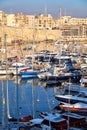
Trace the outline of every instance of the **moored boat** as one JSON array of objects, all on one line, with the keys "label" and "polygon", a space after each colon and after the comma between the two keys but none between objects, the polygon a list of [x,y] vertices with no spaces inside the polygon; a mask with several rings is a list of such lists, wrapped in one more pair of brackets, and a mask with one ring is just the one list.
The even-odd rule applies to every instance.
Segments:
[{"label": "moored boat", "polygon": [[85,114],[83,115],[87,116],[87,104],[79,102],[74,104],[69,104],[67,103],[59,105],[61,109],[62,110],[69,111],[81,114]]},{"label": "moored boat", "polygon": [[74,104],[79,102],[84,103],[86,103],[87,105],[87,91],[83,91],[78,94],[76,95],[69,95],[71,94],[67,95],[58,95],[60,94],[56,95],[55,94],[55,98],[59,101],[63,103],[69,103]]},{"label": "moored boat", "polygon": [[[45,127],[45,130],[49,130],[53,129],[58,130],[67,130],[67,123],[66,118],[65,120],[62,116],[61,118],[61,114],[57,113],[47,113],[47,115],[44,115],[41,121],[41,126],[44,130]],[[32,121],[33,121],[33,120],[32,119]],[[35,121],[36,121],[36,120],[35,119]]]},{"label": "moored boat", "polygon": [[68,122],[69,127],[68,125],[69,129],[71,127],[80,128],[84,127],[84,124],[86,124],[86,118],[83,116],[73,113],[72,113],[68,111],[68,112],[63,113],[62,116],[62,117],[68,121]]},{"label": "moored boat", "polygon": [[66,84],[63,88],[65,94],[66,92],[69,93],[69,90],[71,94],[72,92],[75,93],[80,93],[82,91],[87,91],[87,87],[86,89],[84,86],[78,84],[74,84],[70,83],[72,84],[68,83],[70,84]]},{"label": "moored boat", "polygon": [[32,119],[34,118],[30,115],[29,116],[25,116],[20,118],[8,117],[8,121],[11,122],[27,122],[31,120]]},{"label": "moored boat", "polygon": [[47,75],[48,76],[51,76],[53,74],[49,72],[44,72],[42,73],[41,73],[37,75],[40,80],[46,80]]},{"label": "moored boat", "polygon": [[[54,120],[55,118],[56,120],[56,116],[54,115],[59,114],[60,114],[62,118],[64,118],[67,122],[67,129],[70,129],[72,126],[75,130],[75,128],[80,128],[84,127],[84,124],[86,124],[86,118],[83,116],[73,113],[72,114],[69,110],[68,112],[60,113],[55,113],[51,114],[51,117],[52,115],[55,116]],[[39,112],[39,116],[44,119],[46,118],[47,120],[49,116],[50,118],[50,121],[52,117],[51,118],[49,113],[45,112]],[[60,128],[63,129],[64,130],[64,128]],[[62,123],[61,125],[63,125]]]},{"label": "moored boat", "polygon": [[40,71],[36,70],[35,71],[32,69],[28,70],[30,71],[20,71],[20,76],[21,74],[22,79],[27,78],[37,78],[37,75],[43,72],[44,71]]},{"label": "moored boat", "polygon": [[45,77],[49,80],[56,80],[65,81],[69,81],[69,80],[74,83],[75,82],[76,83],[80,82],[81,76],[81,75],[77,73],[67,72],[59,72],[59,73],[51,75],[48,75]]}]

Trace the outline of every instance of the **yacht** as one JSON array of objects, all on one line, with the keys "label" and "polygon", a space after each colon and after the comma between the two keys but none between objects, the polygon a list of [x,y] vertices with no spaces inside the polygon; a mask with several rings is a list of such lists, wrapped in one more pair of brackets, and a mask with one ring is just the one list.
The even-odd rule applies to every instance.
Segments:
[{"label": "yacht", "polygon": [[67,95],[58,95],[60,94],[55,95],[55,98],[62,103],[67,103],[74,104],[79,102],[82,103],[86,103],[87,105],[87,91],[82,91],[78,94],[74,95],[69,94]]}]

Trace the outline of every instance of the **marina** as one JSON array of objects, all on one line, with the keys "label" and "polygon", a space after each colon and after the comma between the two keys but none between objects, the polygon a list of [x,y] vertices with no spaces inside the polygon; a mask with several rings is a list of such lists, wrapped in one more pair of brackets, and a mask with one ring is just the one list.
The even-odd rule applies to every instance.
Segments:
[{"label": "marina", "polygon": [[[38,79],[39,78],[28,79],[24,80],[19,77],[18,76],[18,81],[17,78],[10,77],[9,80],[7,80],[5,79],[0,81],[0,95],[1,95],[0,99],[1,99],[0,101],[2,105],[0,107],[0,114],[1,112],[0,119],[0,125],[1,127],[6,129],[8,126],[9,124],[10,129],[15,128],[19,129],[18,128],[18,126],[20,126],[20,129],[24,128],[24,130],[31,128],[31,129],[32,130],[36,128],[37,130],[42,129],[41,126],[37,127],[39,125],[35,126],[36,125],[33,121],[33,125],[32,127],[27,123],[31,122],[28,120],[34,121],[32,120],[36,121],[34,120],[38,121],[40,118],[41,122],[42,120],[39,116],[40,112],[42,112],[44,114],[43,112],[48,113],[55,113],[54,116],[56,118],[55,114],[60,113],[54,109],[59,103],[59,101],[55,99],[54,95],[57,93],[61,93],[61,86],[54,85],[50,87],[47,87],[45,86],[46,84]],[[65,109],[70,111],[72,111],[68,109],[70,108]],[[61,107],[63,111],[62,104],[61,106]],[[87,107],[85,110],[86,113],[87,109]],[[10,103],[7,105],[8,101]],[[83,116],[85,120],[86,117]],[[7,87],[8,89],[8,93],[7,92]],[[71,109],[75,110],[74,108]],[[77,112],[75,111],[74,111],[75,113]],[[33,119],[33,120],[30,119],[34,118]],[[85,123],[84,121],[83,125]],[[67,117],[68,119],[68,114]],[[8,95],[7,97],[7,93]],[[8,97],[8,99],[6,98]],[[22,125],[21,123],[22,121]],[[18,125],[16,124],[20,124]],[[83,127],[82,125],[81,127]],[[61,113],[60,114],[61,116]]]},{"label": "marina", "polygon": [[73,18],[67,15],[65,16],[61,16],[61,7],[59,10],[59,18],[52,18],[51,14],[47,14],[46,9],[44,14],[34,15],[24,15],[22,12],[17,14],[6,14],[2,11],[0,11],[0,31],[1,29],[0,36],[0,130],[87,130],[87,44],[87,19],[83,18]]},{"label": "marina", "polygon": [[[1,95],[0,100],[1,104],[0,109],[1,116],[0,114],[0,126],[5,129],[7,129],[14,130],[14,129],[18,130],[25,129],[23,130],[32,129],[30,130],[35,129],[36,126],[38,130],[39,129],[45,129],[49,130],[52,128],[56,130],[69,130],[73,128],[85,129],[85,127],[87,124],[87,91],[86,82],[87,84],[86,75],[86,71],[83,71],[83,67],[85,70],[85,66],[81,66],[84,62],[86,65],[86,54],[83,58],[82,55],[84,54],[77,55],[80,66],[76,68],[76,64],[78,64],[77,60],[72,53],[68,52],[68,55],[66,49],[65,52],[61,50],[61,54],[56,52],[54,56],[53,53],[49,51],[43,50],[43,51],[29,55],[25,56],[25,58],[21,62],[19,58],[16,57],[8,59],[6,57],[5,61],[1,61],[0,82],[0,91]],[[40,117],[40,113],[46,113],[44,114],[46,115],[42,114],[42,118]],[[83,59],[83,63],[82,64],[82,60],[80,64],[80,59],[84,58]],[[74,58],[74,63],[73,61]]]}]

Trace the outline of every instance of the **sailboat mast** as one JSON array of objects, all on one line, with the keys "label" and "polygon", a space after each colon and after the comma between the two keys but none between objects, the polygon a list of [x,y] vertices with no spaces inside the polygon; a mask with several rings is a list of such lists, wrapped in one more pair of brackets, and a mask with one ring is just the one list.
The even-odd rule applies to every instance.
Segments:
[{"label": "sailboat mast", "polygon": [[[7,44],[6,44],[6,37],[7,37],[7,34],[4,31],[5,28],[4,28],[4,12],[2,16],[2,52],[3,54],[2,55],[3,57],[2,57],[2,60],[5,60],[6,61],[6,86],[4,88],[6,87],[6,97],[5,98],[3,97],[3,99],[2,98],[3,102],[2,102],[2,105],[5,105],[5,107],[3,106],[3,109],[4,109],[3,111],[6,110],[6,117],[3,117],[3,119],[5,118],[6,120],[5,120],[6,122],[3,125],[4,125],[4,129],[5,127],[8,127],[9,102],[8,102],[8,73],[7,73],[7,70],[8,68],[7,68]],[[4,94],[4,89],[2,90],[2,96]],[[5,116],[5,114],[2,115]],[[3,84],[2,84],[3,87]],[[6,105],[5,104],[6,104]]]},{"label": "sailboat mast", "polygon": [[16,80],[17,84],[16,84],[17,96],[17,120],[19,123],[19,97],[18,99],[19,95],[18,97],[19,93],[18,89],[19,91],[18,86],[18,66],[16,64]]},{"label": "sailboat mast", "polygon": [[7,45],[6,40],[7,34],[4,34],[4,43],[5,49],[5,53],[6,67],[6,100],[7,114],[7,126],[9,130],[9,123],[8,118],[10,117],[9,106],[9,95],[8,90],[9,92],[8,87],[8,70],[7,72],[8,68],[7,64],[8,66],[7,55]]},{"label": "sailboat mast", "polygon": [[[67,121],[68,125],[68,130],[70,129],[70,121],[69,116],[70,110],[68,110],[68,123]],[[71,80],[69,78],[69,96],[70,94],[70,82]],[[69,97],[68,103],[70,104],[70,99]]]},{"label": "sailboat mast", "polygon": [[33,41],[32,54],[32,69],[34,69],[34,60],[35,48],[35,28],[36,30],[35,25],[35,18],[34,16],[33,27]]},{"label": "sailboat mast", "polygon": [[2,127],[4,130],[5,126],[5,102],[4,89],[4,84],[2,79]]},{"label": "sailboat mast", "polygon": [[34,79],[32,79],[32,113],[34,119]]}]

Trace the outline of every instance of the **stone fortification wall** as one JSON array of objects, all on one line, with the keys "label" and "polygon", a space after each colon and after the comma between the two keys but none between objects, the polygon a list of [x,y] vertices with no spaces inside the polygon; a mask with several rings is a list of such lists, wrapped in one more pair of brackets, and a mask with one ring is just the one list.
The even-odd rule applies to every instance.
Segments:
[{"label": "stone fortification wall", "polygon": [[[30,54],[34,51],[30,50],[25,51],[24,48],[28,47],[33,45],[33,43],[36,44],[35,47],[35,52],[37,52],[41,50],[47,49],[48,50],[54,50],[54,44],[56,40],[58,40],[61,34],[62,33],[58,30],[38,30],[23,28],[6,27],[2,28],[1,26],[0,29],[0,49],[2,48],[6,48],[1,46],[3,45],[3,46],[6,44],[3,44],[4,39],[3,38],[3,34],[7,34],[6,37],[7,53],[7,57],[16,56],[21,57],[19,56],[24,56],[28,54]],[[21,42],[17,43],[19,42],[15,42],[20,39],[22,39],[22,41],[20,45],[19,43]],[[0,56],[4,55],[5,57],[5,55],[1,50],[0,52]],[[51,39],[51,42],[45,40],[47,39]],[[38,42],[33,42],[36,41]],[[15,39],[16,41],[14,41]]]},{"label": "stone fortification wall", "polygon": [[[24,28],[7,27],[3,27],[3,29],[0,25],[0,56],[1,58],[3,54],[5,57],[5,52],[4,54],[2,50],[1,52],[1,48],[5,48],[1,46],[3,45],[3,46],[5,45],[3,37],[3,34],[7,34],[6,38],[7,52],[7,57],[16,56],[24,56],[28,54],[31,54],[33,52],[38,52],[41,50],[46,50],[57,51],[59,51],[57,50],[61,48],[56,48],[54,43],[58,40],[59,40],[64,43],[66,42],[68,44],[71,40],[74,44],[74,41],[79,43],[80,42],[81,42],[82,46],[80,49],[81,52],[81,49],[85,52],[86,46],[84,49],[83,46],[82,42],[83,43],[87,43],[87,38],[76,38],[76,39],[72,37],[72,39],[67,38],[67,39],[64,40],[64,37],[63,39],[59,39],[61,38],[61,31],[59,30],[40,30]],[[32,49],[30,50],[24,50],[24,48],[32,46],[34,43],[35,45],[34,51]],[[18,39],[22,39],[21,44],[19,44],[20,42],[21,41],[17,42],[16,41],[20,40]],[[46,41],[46,39],[51,39],[51,41]],[[72,45],[70,48],[71,51],[72,49],[73,43]],[[67,41],[68,39],[68,43]]]},{"label": "stone fortification wall", "polygon": [[0,28],[0,37],[4,36],[3,35],[3,31],[6,35],[7,33],[7,38],[6,39],[8,43],[9,41],[9,44],[12,40],[16,40],[21,39],[27,41],[27,40],[30,41],[36,40],[37,41],[42,41],[46,39],[49,39],[58,40],[59,36],[60,38],[61,32],[60,30],[42,30],[32,29],[24,28],[10,27],[4,27],[3,30],[1,26]]}]

